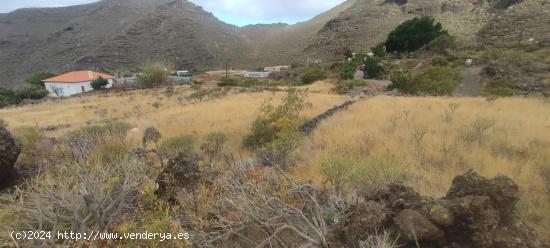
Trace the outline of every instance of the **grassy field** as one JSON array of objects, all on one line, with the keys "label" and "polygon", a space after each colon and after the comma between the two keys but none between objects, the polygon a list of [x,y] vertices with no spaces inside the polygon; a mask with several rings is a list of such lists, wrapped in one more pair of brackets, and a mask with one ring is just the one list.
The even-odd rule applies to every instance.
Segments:
[{"label": "grassy field", "polygon": [[541,168],[548,168],[550,159],[550,103],[540,99],[516,98],[499,99],[492,103],[483,98],[376,97],[361,102],[353,106],[347,111],[322,124],[314,134],[308,147],[304,148],[304,153],[309,155],[302,161],[305,166],[296,170],[294,174],[303,179],[313,179],[322,185],[323,179],[319,167],[321,158],[340,156],[356,157],[368,161],[361,165],[384,166],[368,173],[376,174],[378,178],[367,177],[360,179],[362,183],[368,183],[369,179],[375,183],[379,180],[402,180],[424,194],[439,197],[444,196],[452,180],[456,175],[464,173],[470,169],[474,169],[484,176],[491,177],[501,174],[508,176],[517,182],[522,193],[522,202],[521,207],[524,218],[534,225],[548,238],[550,227],[550,207],[548,190],[545,186],[550,178],[543,178],[540,174]]},{"label": "grassy field", "polygon": [[[133,135],[140,138],[143,131],[148,127],[156,127],[164,137],[170,137],[182,134],[194,134],[202,135],[209,132],[222,131],[230,135],[230,147],[239,147],[243,137],[248,131],[252,122],[256,116],[258,109],[265,100],[272,99],[276,103],[286,92],[271,92],[247,93],[231,92],[226,96],[200,102],[185,99],[194,91],[188,87],[180,87],[167,94],[165,89],[146,90],[77,97],[61,100],[50,101],[40,104],[0,110],[0,118],[5,120],[12,130],[22,127],[29,126],[41,129],[50,126],[57,126],[70,125],[70,127],[45,133],[49,136],[55,136],[79,127],[114,119],[127,122],[137,127],[141,131]],[[327,109],[342,102],[345,98],[327,92],[325,83],[301,89],[312,92],[307,100],[311,103],[305,112],[305,116],[312,117],[321,113]]]},{"label": "grassy field", "polygon": [[[393,181],[403,181],[422,193],[436,197],[443,197],[455,175],[474,169],[484,176],[492,177],[498,174],[509,176],[517,182],[522,192],[521,214],[545,237],[550,237],[550,207],[549,178],[541,177],[540,170],[550,167],[550,102],[536,98],[503,98],[492,101],[481,98],[391,97],[380,96],[361,100],[356,104],[322,124],[300,149],[296,168],[291,172],[296,179],[312,180],[319,185],[326,185],[320,166],[324,160],[341,157],[356,158],[359,176],[350,180],[347,190],[362,184],[376,185]],[[104,94],[78,97],[0,110],[0,118],[5,120],[12,131],[25,126],[45,127],[67,125],[71,126],[46,133],[47,136],[58,136],[69,130],[110,119],[117,119],[135,125],[140,131],[131,135],[138,139],[145,128],[153,126],[159,129],[163,137],[194,133],[201,135],[214,131],[222,131],[228,135],[230,150],[240,152],[242,139],[248,132],[261,104],[272,97],[276,103],[285,92],[243,92],[233,91],[226,96],[200,102],[185,99],[194,91],[188,87],[178,87],[171,93],[163,89]],[[309,106],[304,113],[306,117],[313,117],[344,101],[346,97],[330,93],[332,85],[327,83],[318,83],[301,90],[307,90]]]}]

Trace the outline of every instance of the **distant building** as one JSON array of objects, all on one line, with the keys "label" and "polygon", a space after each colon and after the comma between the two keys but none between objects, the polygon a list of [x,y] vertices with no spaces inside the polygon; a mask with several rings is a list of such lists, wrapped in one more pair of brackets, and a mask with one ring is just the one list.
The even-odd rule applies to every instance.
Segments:
[{"label": "distant building", "polygon": [[275,66],[265,67],[264,70],[266,72],[279,72],[290,68],[290,66],[280,65],[279,66]]},{"label": "distant building", "polygon": [[176,77],[170,77],[169,80],[171,83],[176,84],[188,84],[192,82],[193,73],[189,71],[185,70],[183,71],[177,71],[176,73]]},{"label": "distant building", "polygon": [[271,72],[247,72],[249,71],[245,72],[244,71],[243,76],[246,78],[268,78],[270,76]]},{"label": "distant building", "polygon": [[111,88],[113,84],[114,80],[114,76],[106,74],[90,71],[74,71],[64,74],[43,80],[44,85],[46,89],[50,92],[49,96],[54,97],[58,97],[69,96],[79,94],[93,90],[91,86],[91,82],[101,77],[107,80],[109,83],[105,88]]}]

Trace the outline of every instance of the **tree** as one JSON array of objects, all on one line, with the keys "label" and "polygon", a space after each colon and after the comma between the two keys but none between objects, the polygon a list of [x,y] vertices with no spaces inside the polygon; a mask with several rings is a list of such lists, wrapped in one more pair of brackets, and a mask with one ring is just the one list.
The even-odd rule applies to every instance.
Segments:
[{"label": "tree", "polygon": [[98,90],[103,89],[109,85],[109,81],[105,79],[100,76],[101,77],[99,77],[93,81],[92,81],[90,85],[94,90]]},{"label": "tree", "polygon": [[36,86],[42,86],[42,81],[49,78],[56,76],[55,74],[47,72],[39,72],[41,73],[36,73],[34,74],[29,78],[25,80],[25,82],[31,85]]},{"label": "tree", "polygon": [[409,52],[414,51],[429,43],[431,41],[443,34],[447,34],[447,31],[443,30],[441,23],[435,23],[435,19],[432,17],[416,17],[401,24],[389,34],[387,39],[384,44],[387,52]]},{"label": "tree", "polygon": [[383,68],[382,60],[378,57],[368,57],[366,61],[365,70],[365,78],[377,78],[383,75],[384,71],[384,66]]},{"label": "tree", "polygon": [[160,62],[149,62],[144,64],[140,68],[140,72],[137,77],[138,81],[138,86],[141,88],[149,88],[160,85],[164,84],[168,79],[169,74],[170,66],[164,63]]}]

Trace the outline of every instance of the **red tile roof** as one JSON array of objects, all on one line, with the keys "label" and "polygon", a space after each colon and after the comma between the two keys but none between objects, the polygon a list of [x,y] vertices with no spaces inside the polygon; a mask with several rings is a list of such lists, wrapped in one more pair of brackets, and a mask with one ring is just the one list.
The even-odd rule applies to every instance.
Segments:
[{"label": "red tile roof", "polygon": [[74,71],[72,72],[71,72],[54,77],[43,80],[43,82],[51,82],[72,83],[83,82],[88,81],[92,81],[100,77],[100,76],[105,79],[112,79],[115,77],[110,75],[91,71]]}]

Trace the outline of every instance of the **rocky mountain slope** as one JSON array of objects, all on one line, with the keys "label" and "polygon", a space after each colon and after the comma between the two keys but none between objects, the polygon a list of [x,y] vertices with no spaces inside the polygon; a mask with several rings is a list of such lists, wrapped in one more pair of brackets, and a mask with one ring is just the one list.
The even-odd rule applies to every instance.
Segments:
[{"label": "rocky mountain slope", "polygon": [[468,45],[492,45],[515,41],[520,38],[525,41],[532,38],[536,41],[550,41],[550,2],[543,0],[359,0],[336,18],[328,21],[305,52],[328,59],[334,58],[334,52],[347,48],[365,51],[385,39],[390,31],[402,22],[417,16],[432,16],[443,24],[444,28]]},{"label": "rocky mountain slope", "polygon": [[241,28],[221,22],[210,13],[185,0],[105,0],[91,4],[60,8],[36,9],[24,9],[0,15],[0,86],[14,86],[33,73],[40,71],[62,72],[73,69],[88,69],[105,70],[130,69],[147,60],[164,60],[172,63],[179,69],[193,68],[202,69],[222,68],[227,62],[231,67],[252,68],[295,62],[304,62],[308,59],[321,59],[326,62],[332,62],[345,47],[364,51],[384,39],[393,28],[403,21],[419,15],[434,15],[450,32],[468,44],[493,44],[508,40],[522,39],[550,40],[550,22],[549,5],[546,0],[349,0],[339,6],[308,21],[293,25],[279,24],[246,26]]}]

